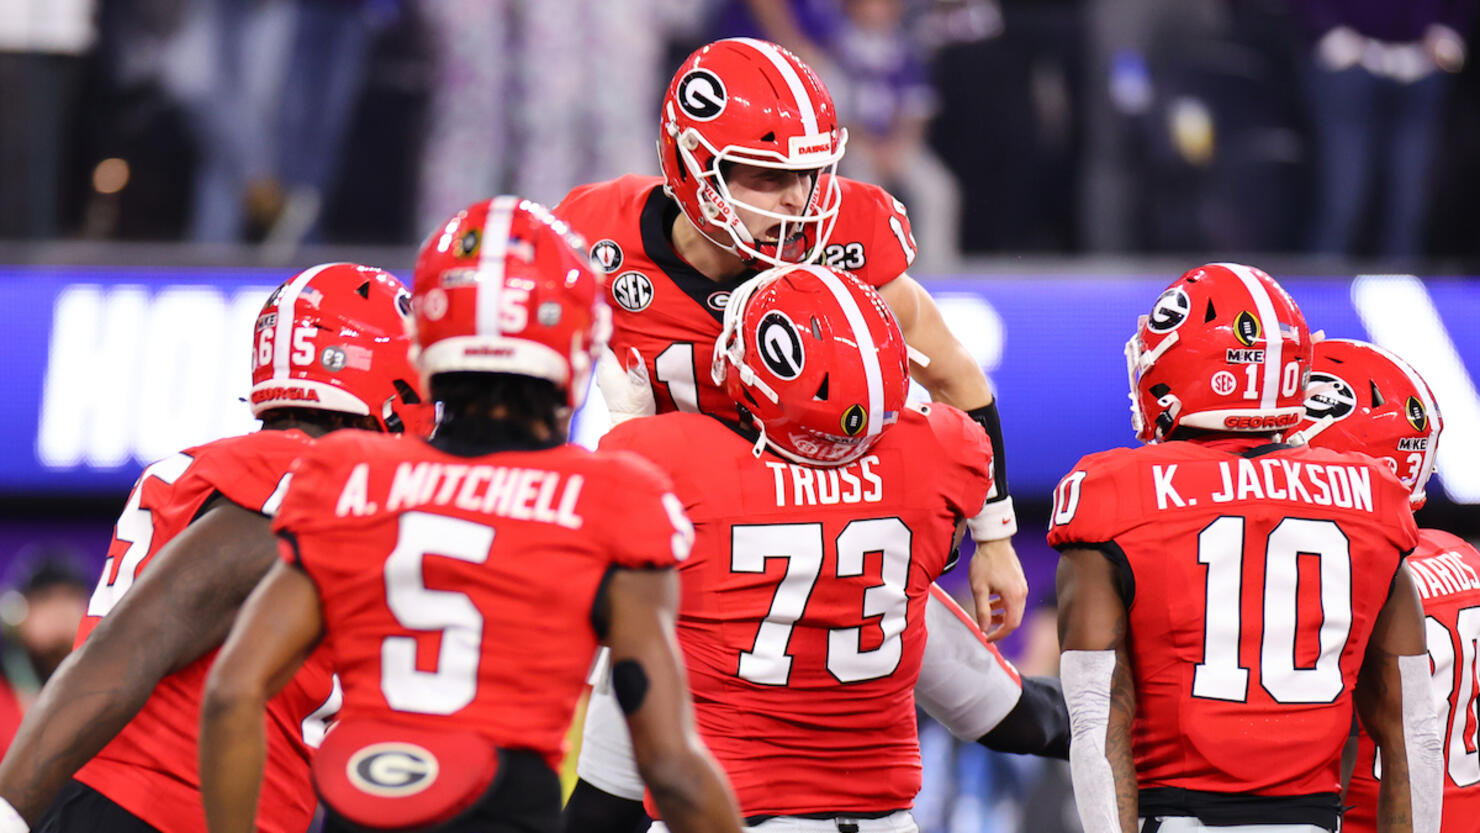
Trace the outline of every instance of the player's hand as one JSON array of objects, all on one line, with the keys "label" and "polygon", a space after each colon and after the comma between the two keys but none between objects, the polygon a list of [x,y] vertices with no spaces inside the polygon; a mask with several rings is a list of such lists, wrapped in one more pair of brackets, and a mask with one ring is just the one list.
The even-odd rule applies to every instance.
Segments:
[{"label": "player's hand", "polygon": [[1022,622],[1026,603],[1028,586],[1017,555],[1009,538],[978,543],[969,567],[969,577],[974,599],[978,624],[989,641],[997,641],[1014,631]]},{"label": "player's hand", "polygon": [[610,414],[613,425],[634,418],[656,414],[656,405],[646,364],[636,348],[629,348],[629,354],[625,362],[608,349],[604,351],[598,362],[597,371],[597,382]]}]

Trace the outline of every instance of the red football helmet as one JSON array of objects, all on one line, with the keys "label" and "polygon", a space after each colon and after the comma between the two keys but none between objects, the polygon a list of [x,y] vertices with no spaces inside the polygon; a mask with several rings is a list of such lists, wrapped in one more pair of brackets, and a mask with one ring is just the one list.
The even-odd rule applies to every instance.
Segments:
[{"label": "red football helmet", "polygon": [[611,335],[611,318],[583,239],[541,205],[511,195],[473,204],[450,218],[423,244],[415,267],[413,300],[415,340],[414,360],[425,377],[445,372],[470,371],[516,374],[546,379],[566,392],[568,404],[576,408],[583,401],[595,360]]},{"label": "red football helmet", "polygon": [[[712,241],[757,267],[812,261],[819,256],[832,231],[841,201],[841,190],[833,174],[844,153],[846,130],[840,127],[831,95],[815,73],[792,53],[772,43],[750,38],[717,40],[690,55],[675,74],[663,101],[658,150],[667,190],[693,224]],[[768,168],[815,172],[813,186],[802,214],[796,216],[762,209],[733,198],[725,179],[725,163],[738,163]],[[739,216],[738,207],[779,223],[773,240],[756,239]]]},{"label": "red football helmet", "polygon": [[408,360],[410,294],[395,276],[377,268],[350,263],[328,263],[306,269],[277,288],[264,304],[256,320],[252,367],[251,410],[255,417],[275,408],[306,408],[372,416],[385,431],[427,434],[432,422],[430,406],[423,401],[418,376]]},{"label": "red football helmet", "polygon": [[1238,264],[1221,263],[1202,266],[1185,273],[1159,296],[1149,316],[1141,316],[1137,332],[1126,345],[1134,427],[1141,442],[1164,441],[1179,425],[1220,432],[1276,433],[1293,428],[1304,412],[1304,391],[1311,364],[1312,339],[1302,314],[1288,294],[1264,271]]},{"label": "red football helmet", "polygon": [[1386,463],[1410,489],[1413,508],[1420,508],[1426,500],[1425,488],[1433,469],[1443,421],[1432,392],[1422,378],[1403,360],[1374,344],[1334,338],[1316,344],[1304,419],[1291,439],[1315,446],[1367,454]]},{"label": "red football helmet", "polygon": [[782,457],[807,465],[838,466],[858,459],[896,420],[905,403],[908,383],[907,348],[895,317],[879,294],[847,272],[820,265],[790,265],[766,271],[736,289],[726,308],[722,333],[717,341],[711,374],[736,403],[752,415],[766,445]]}]

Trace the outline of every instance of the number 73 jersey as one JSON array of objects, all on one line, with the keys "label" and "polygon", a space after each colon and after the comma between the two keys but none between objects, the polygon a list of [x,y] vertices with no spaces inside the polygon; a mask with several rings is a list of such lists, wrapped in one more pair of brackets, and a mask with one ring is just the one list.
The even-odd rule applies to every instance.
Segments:
[{"label": "number 73 jersey", "polygon": [[[723,390],[711,382],[710,371],[715,340],[720,335],[723,313],[731,292],[755,274],[749,271],[723,283],[710,280],[679,257],[670,241],[670,231],[680,209],[663,191],[661,177],[631,175],[574,189],[554,211],[587,239],[594,261],[604,270],[608,304],[612,307],[614,331],[609,345],[626,370],[640,360],[646,367],[657,411],[700,411],[736,421],[736,408]],[[873,287],[879,287],[904,273],[916,251],[904,206],[879,187],[839,177],[842,199],[838,217],[821,261],[848,270]]]},{"label": "number 73 jersey", "polygon": [[1208,443],[1172,442],[1088,455],[1057,486],[1049,543],[1059,549],[1099,548],[1118,568],[1129,617],[1128,643],[1137,699],[1132,739],[1140,787],[1276,796],[1327,794],[1339,792],[1339,761],[1352,721],[1352,692],[1375,621],[1403,558],[1418,542],[1406,490],[1385,466],[1366,456],[1241,439]]},{"label": "number 73 jersey", "polygon": [[708,416],[672,413],[620,423],[602,439],[602,447],[636,451],[668,473],[696,531],[693,555],[680,566],[682,600],[678,625],[701,735],[728,775],[745,815],[794,815],[831,812],[881,812],[909,808],[921,784],[913,693],[925,643],[924,616],[930,584],[947,567],[956,520],[978,513],[991,486],[989,442],[978,426],[953,407],[933,406],[927,414],[908,408],[867,454],[851,465],[823,469],[791,464],[772,454],[753,455],[754,440]]}]

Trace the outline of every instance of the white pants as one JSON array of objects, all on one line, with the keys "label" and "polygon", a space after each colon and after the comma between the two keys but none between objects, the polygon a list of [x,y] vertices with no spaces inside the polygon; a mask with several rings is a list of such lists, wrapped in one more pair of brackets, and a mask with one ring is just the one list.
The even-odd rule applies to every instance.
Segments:
[{"label": "white pants", "polygon": [[[745,829],[775,833],[840,833],[839,819],[811,819],[792,817],[778,817]],[[875,819],[842,819],[850,825],[847,829],[856,829],[860,833],[918,833],[919,829],[910,813],[906,811],[900,811],[886,817]],[[653,822],[649,833],[668,833],[668,828],[661,822]]]},{"label": "white pants", "polygon": [[[1307,824],[1259,824],[1209,827],[1194,817],[1163,817],[1158,833],[1328,833],[1325,828]],[[1144,828],[1147,819],[1142,817],[1138,829]]]}]

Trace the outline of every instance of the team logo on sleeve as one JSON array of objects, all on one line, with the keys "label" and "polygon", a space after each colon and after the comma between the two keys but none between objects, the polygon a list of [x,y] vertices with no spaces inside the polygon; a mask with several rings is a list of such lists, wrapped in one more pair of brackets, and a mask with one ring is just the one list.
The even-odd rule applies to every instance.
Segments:
[{"label": "team logo on sleeve", "polygon": [[1428,418],[1425,407],[1415,396],[1410,395],[1405,405],[1405,412],[1407,419],[1414,429],[1421,432],[1427,430],[1428,424]]},{"label": "team logo on sleeve", "polygon": [[649,278],[640,272],[630,271],[617,277],[612,286],[612,296],[619,306],[630,312],[639,312],[647,308],[653,300],[654,288]]},{"label": "team logo on sleeve", "polygon": [[1306,401],[1304,405],[1307,417],[1313,420],[1319,420],[1328,417],[1333,420],[1341,420],[1353,412],[1358,402],[1353,388],[1344,380],[1331,374],[1317,372],[1310,375],[1310,388],[1315,391]]},{"label": "team logo on sleeve", "polygon": [[764,315],[757,327],[756,344],[762,359],[770,371],[777,377],[784,380],[796,379],[804,369],[805,357],[801,339],[793,322],[783,312],[772,310]]},{"label": "team logo on sleeve", "polygon": [[694,69],[680,79],[677,90],[676,99],[681,109],[691,118],[698,121],[707,121],[718,117],[725,109],[727,98],[725,87],[717,75],[705,69]]},{"label": "team logo on sleeve", "polygon": [[1177,286],[1164,291],[1154,304],[1148,319],[1147,327],[1153,332],[1160,333],[1169,332],[1176,329],[1189,317],[1191,301],[1185,291]]},{"label": "team logo on sleeve", "polygon": [[624,261],[624,257],[621,247],[612,239],[603,239],[594,244],[590,253],[592,260],[604,271],[609,274],[618,270]]},{"label": "team logo on sleeve", "polygon": [[419,745],[403,742],[387,742],[367,746],[351,756],[346,764],[346,775],[357,788],[372,795],[398,798],[422,792],[432,786],[439,774],[439,765],[435,755]]},{"label": "team logo on sleeve", "polygon": [[1238,313],[1233,322],[1234,334],[1239,341],[1246,346],[1252,346],[1262,335],[1262,329],[1257,318],[1246,310]]},{"label": "team logo on sleeve", "polygon": [[846,410],[841,419],[841,428],[848,437],[855,437],[862,431],[867,422],[867,412],[861,405],[855,403]]}]

